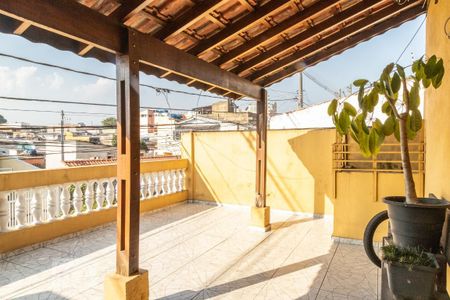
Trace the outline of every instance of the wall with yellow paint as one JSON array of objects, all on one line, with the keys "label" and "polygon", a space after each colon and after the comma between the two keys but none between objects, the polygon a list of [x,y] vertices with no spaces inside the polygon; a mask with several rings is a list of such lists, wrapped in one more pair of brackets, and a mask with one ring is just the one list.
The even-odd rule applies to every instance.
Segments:
[{"label": "wall with yellow paint", "polygon": [[[427,123],[426,130],[426,179],[425,181],[426,193],[433,193],[437,196],[450,200],[450,161],[449,157],[450,149],[450,38],[446,36],[444,28],[447,21],[450,17],[450,2],[447,0],[439,0],[438,2],[430,1],[430,6],[428,11],[426,37],[426,51],[428,56],[435,55],[444,59],[444,64],[446,71],[442,86],[437,90],[431,88],[427,90],[425,97],[425,119]],[[450,290],[450,279],[446,287]],[[447,26],[447,31],[450,31],[450,22]],[[447,272],[450,277],[450,269],[448,268]]]},{"label": "wall with yellow paint", "polygon": [[[362,239],[365,227],[371,218],[379,212],[386,209],[386,205],[381,201],[384,196],[404,195],[404,188],[403,175],[399,173],[378,173],[378,185],[376,186],[378,197],[374,196],[375,190],[373,187],[373,173],[365,172],[342,172],[337,174],[336,197],[334,219],[334,230],[333,235],[346,238],[357,239]],[[377,232],[376,240],[380,240],[387,232],[387,224]],[[419,196],[422,190],[418,174],[414,174],[414,179],[417,184]]]},{"label": "wall with yellow paint", "polygon": [[[319,214],[333,214],[331,158],[331,145],[334,141],[335,135],[334,130],[271,130],[268,134],[267,204],[275,209],[279,209]],[[192,198],[196,199],[243,205],[253,205],[255,196],[255,132],[241,131],[239,132],[193,132],[194,145],[189,145],[191,138],[188,133],[183,136],[183,149],[187,149],[184,155],[191,155],[194,147],[194,159],[190,158],[196,166],[190,181],[193,186]]]}]

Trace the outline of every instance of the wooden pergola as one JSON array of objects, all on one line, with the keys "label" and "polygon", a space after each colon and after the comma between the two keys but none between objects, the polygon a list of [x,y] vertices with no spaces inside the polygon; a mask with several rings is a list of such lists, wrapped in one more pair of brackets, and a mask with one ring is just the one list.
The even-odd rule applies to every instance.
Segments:
[{"label": "wooden pergola", "polygon": [[124,276],[130,276],[139,272],[139,173],[139,71],[234,99],[248,97],[257,100],[256,179],[256,193],[255,208],[266,208],[266,181],[267,93],[264,88],[403,23],[425,13],[424,0],[172,0],[0,0],[0,32],[20,35],[34,42],[45,43],[62,50],[67,50],[82,56],[95,58],[101,61],[115,63],[117,67],[118,164],[117,273]]}]

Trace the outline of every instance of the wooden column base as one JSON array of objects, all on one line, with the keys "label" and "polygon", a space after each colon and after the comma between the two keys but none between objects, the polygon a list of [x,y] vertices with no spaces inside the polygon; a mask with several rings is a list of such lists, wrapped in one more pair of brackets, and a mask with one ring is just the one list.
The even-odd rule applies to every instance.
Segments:
[{"label": "wooden column base", "polygon": [[270,207],[251,207],[251,217],[250,226],[255,229],[266,232],[271,230],[270,219]]},{"label": "wooden column base", "polygon": [[148,271],[140,269],[139,274],[130,276],[125,276],[117,274],[108,274],[105,279],[104,284],[104,300],[149,300],[149,290]]}]

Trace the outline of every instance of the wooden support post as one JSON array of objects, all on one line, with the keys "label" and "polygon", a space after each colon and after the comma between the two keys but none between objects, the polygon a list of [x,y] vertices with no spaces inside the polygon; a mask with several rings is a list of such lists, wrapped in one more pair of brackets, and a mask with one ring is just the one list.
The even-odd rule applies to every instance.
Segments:
[{"label": "wooden support post", "polygon": [[256,192],[255,207],[252,207],[251,214],[251,226],[266,231],[270,230],[270,207],[266,207],[266,174],[267,170],[266,166],[267,162],[267,92],[265,89],[261,89],[261,96],[257,104],[256,145]]},{"label": "wooden support post", "polygon": [[255,202],[256,207],[266,207],[266,179],[267,143],[267,91],[263,88],[261,94],[261,99],[257,103],[256,138],[256,204]]},{"label": "wooden support post", "polygon": [[139,76],[139,59],[136,55],[134,41],[133,37],[134,33],[130,30],[128,45],[128,54],[118,55],[116,60],[117,74],[117,137],[118,156],[117,159],[118,200],[117,219],[117,247],[116,272],[121,275],[128,276],[135,274],[139,271],[139,238],[140,164],[140,123]]}]

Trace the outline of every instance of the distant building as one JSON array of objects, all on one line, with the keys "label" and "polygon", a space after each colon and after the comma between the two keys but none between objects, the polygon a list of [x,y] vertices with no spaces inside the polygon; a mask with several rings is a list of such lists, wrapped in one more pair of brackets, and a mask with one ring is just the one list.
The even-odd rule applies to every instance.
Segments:
[{"label": "distant building", "polygon": [[[104,145],[98,145],[80,141],[65,141],[63,148],[60,142],[50,142],[45,144],[46,164],[46,169],[66,167],[65,161],[85,160],[98,159],[108,159],[115,158],[117,152],[115,147],[108,146]],[[62,154],[64,151],[64,155]]]},{"label": "distant building", "polygon": [[144,141],[151,152],[158,151],[169,152],[177,144],[175,140],[175,125],[178,120],[166,110],[155,110],[147,109],[145,110],[141,110],[140,115],[140,131],[141,139]]}]

